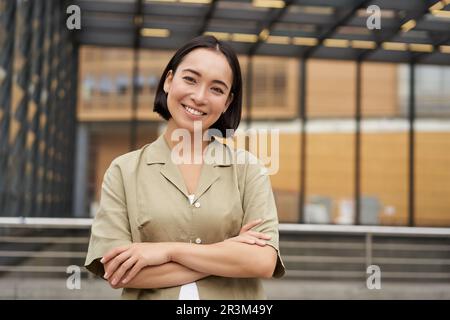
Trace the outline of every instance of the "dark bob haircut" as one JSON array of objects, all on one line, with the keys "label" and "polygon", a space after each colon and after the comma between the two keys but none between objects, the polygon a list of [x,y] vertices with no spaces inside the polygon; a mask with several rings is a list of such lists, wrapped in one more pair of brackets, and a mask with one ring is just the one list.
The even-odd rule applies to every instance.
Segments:
[{"label": "dark bob haircut", "polygon": [[164,70],[159,82],[154,102],[154,107],[153,111],[156,112],[166,120],[170,119],[171,115],[168,109],[167,102],[167,97],[164,91],[164,84],[167,74],[171,70],[175,73],[179,65],[187,54],[196,49],[203,48],[207,48],[220,51],[226,58],[232,70],[233,76],[233,82],[231,87],[230,94],[233,94],[233,99],[230,104],[225,113],[220,116],[219,119],[208,129],[216,129],[220,131],[223,137],[228,137],[226,129],[233,129],[234,132],[239,125],[241,119],[242,105],[242,77],[239,62],[235,53],[231,46],[218,40],[212,36],[200,36],[193,39],[180,48],[173,56]]}]

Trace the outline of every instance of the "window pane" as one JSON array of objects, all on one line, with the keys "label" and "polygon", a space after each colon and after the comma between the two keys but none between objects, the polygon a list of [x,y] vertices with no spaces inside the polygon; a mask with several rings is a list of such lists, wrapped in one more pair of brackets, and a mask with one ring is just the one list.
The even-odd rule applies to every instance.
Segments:
[{"label": "window pane", "polygon": [[285,223],[289,222],[298,224],[299,220],[298,214],[300,193],[299,195],[300,177],[300,136],[299,132],[291,133],[280,133],[279,154],[279,169],[277,174],[271,176],[271,181],[274,193],[278,211],[279,221]]},{"label": "window pane", "polygon": [[353,133],[343,133],[323,128],[318,132],[308,133],[307,142],[307,153],[306,192],[304,216],[305,223],[324,223],[353,224],[354,218],[354,137]]},{"label": "window pane", "polygon": [[325,118],[348,117],[353,117],[355,108],[355,64],[350,62],[323,60],[312,60],[308,62],[308,93],[307,98],[308,118]]},{"label": "window pane", "polygon": [[415,168],[415,223],[419,226],[450,226],[450,97],[450,68],[441,66],[417,66],[416,73],[416,101],[417,117],[415,127],[416,131],[415,150],[416,159]]},{"label": "window pane", "polygon": [[399,66],[395,64],[373,63],[363,63],[362,68],[362,99],[361,146],[361,224],[390,225],[406,225],[408,221],[408,123],[405,117],[405,112],[401,110],[399,102],[400,97],[407,96],[407,93],[402,96],[399,90],[408,81],[399,75]]},{"label": "window pane", "polygon": [[[354,157],[354,130],[355,90],[355,64],[351,62],[329,61],[308,61],[307,112],[309,120],[307,124],[306,179],[306,187],[304,217],[305,223],[323,223],[354,224],[354,170],[355,166]],[[321,118],[337,118],[344,118],[338,120]]]}]

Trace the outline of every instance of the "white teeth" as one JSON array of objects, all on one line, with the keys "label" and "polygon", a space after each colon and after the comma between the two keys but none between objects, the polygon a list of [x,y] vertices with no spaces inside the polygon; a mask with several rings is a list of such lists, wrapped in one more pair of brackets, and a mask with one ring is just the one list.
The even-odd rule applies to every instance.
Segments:
[{"label": "white teeth", "polygon": [[185,105],[182,106],[190,113],[194,115],[203,115],[204,113],[198,111]]}]

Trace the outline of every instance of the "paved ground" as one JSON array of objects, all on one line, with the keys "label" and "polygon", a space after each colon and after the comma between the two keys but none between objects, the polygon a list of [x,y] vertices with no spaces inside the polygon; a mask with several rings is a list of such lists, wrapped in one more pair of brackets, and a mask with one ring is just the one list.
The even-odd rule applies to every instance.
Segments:
[{"label": "paved ground", "polygon": [[[434,283],[430,284],[418,283],[383,283],[380,290],[370,290],[366,288],[365,283],[356,282],[312,281],[296,280],[291,279],[287,280],[268,280],[263,282],[269,299],[298,299],[302,300],[313,299],[429,299],[437,300],[442,299],[450,299],[450,283],[444,284]],[[41,279],[19,278],[0,278],[0,299],[118,299],[120,295],[120,290],[111,289],[105,281],[94,279],[81,279],[81,289],[67,290],[65,279]]]}]

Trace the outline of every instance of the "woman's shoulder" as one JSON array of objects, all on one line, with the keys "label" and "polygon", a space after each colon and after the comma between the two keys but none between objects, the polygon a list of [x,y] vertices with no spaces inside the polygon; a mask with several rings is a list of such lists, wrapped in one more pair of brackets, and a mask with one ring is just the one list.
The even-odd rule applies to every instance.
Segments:
[{"label": "woman's shoulder", "polygon": [[250,164],[260,164],[260,161],[257,156],[245,149],[239,148],[233,150],[234,156],[236,159],[236,163],[239,164],[249,165]]},{"label": "woman's shoulder", "polygon": [[237,148],[233,149],[228,147],[227,149],[231,152],[232,165],[235,166],[237,171],[241,177],[252,176],[256,174],[267,174],[267,169],[264,164],[262,160],[253,153],[245,149]]},{"label": "woman's shoulder", "polygon": [[241,167],[243,166],[245,167],[252,164],[258,165],[260,162],[256,156],[250,152],[242,148],[239,148],[234,145],[227,142],[221,141],[215,139],[212,144],[214,146],[210,150],[207,161],[212,161],[221,165],[229,166],[230,165]]},{"label": "woman's shoulder", "polygon": [[111,163],[110,167],[119,167],[123,169],[132,167],[136,167],[141,160],[145,153],[147,149],[151,144],[147,144],[142,147],[136,150],[131,151],[120,155],[115,158],[111,161]]}]

